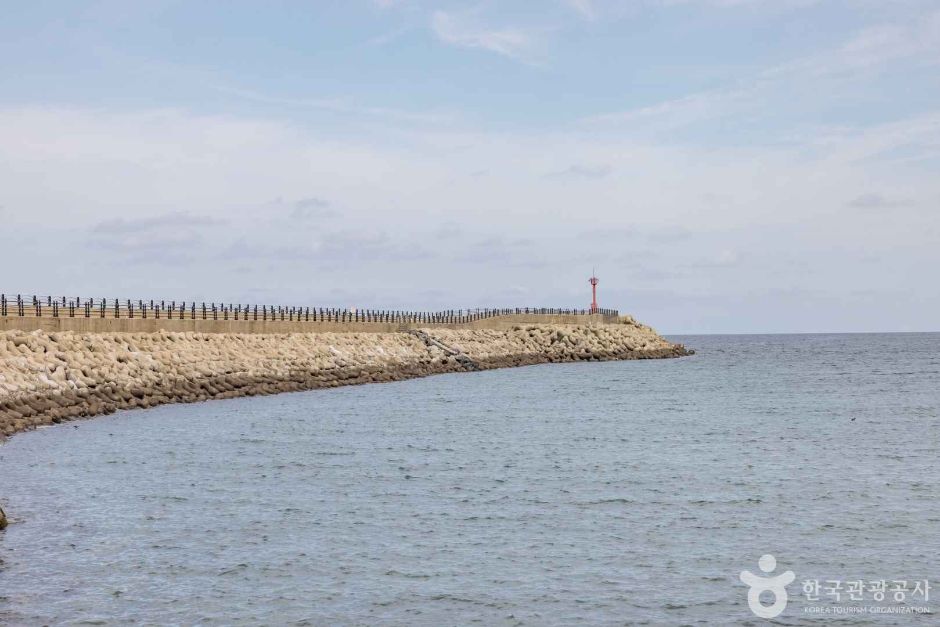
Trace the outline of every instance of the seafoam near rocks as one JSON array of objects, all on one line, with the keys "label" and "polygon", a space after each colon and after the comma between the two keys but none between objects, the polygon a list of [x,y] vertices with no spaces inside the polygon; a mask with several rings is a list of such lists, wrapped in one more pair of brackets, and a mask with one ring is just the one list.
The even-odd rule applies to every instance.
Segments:
[{"label": "seafoam near rocks", "polygon": [[507,330],[424,330],[437,344],[410,333],[306,333],[284,334],[116,333],[56,333],[11,331],[0,333],[0,437],[63,420],[161,404],[303,390],[359,383],[389,381],[475,368],[483,369],[551,362],[675,357],[688,354],[682,346],[669,343],[650,328],[625,318],[622,324],[587,326],[549,325],[520,325]]}]

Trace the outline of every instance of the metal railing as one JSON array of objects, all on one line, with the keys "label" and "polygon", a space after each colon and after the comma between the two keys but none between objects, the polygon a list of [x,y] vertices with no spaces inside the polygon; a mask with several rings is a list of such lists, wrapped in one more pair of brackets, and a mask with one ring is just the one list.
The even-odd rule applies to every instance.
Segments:
[{"label": "metal railing", "polygon": [[619,314],[616,309],[516,308],[485,308],[435,311],[407,311],[399,310],[322,308],[301,306],[243,304],[187,301],[143,300],[69,297],[33,296],[25,297],[19,294],[14,297],[0,294],[0,317],[98,318],[133,319],[202,320],[321,322],[359,322],[437,324],[463,323],[500,316],[513,315],[599,315],[605,318],[616,318]]}]

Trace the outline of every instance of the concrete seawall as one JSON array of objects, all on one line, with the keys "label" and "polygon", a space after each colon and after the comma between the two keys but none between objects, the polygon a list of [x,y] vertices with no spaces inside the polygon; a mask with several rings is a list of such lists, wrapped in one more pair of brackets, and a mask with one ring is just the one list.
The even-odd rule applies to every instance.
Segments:
[{"label": "concrete seawall", "polygon": [[[186,402],[404,379],[440,373],[569,361],[662,358],[684,356],[688,351],[663,339],[652,329],[625,317],[620,324],[528,324],[511,315],[512,320],[487,319],[484,329],[465,322],[461,328],[425,327],[421,333],[402,328],[362,330],[363,323],[348,323],[359,332],[332,332],[320,326],[317,332],[276,333],[273,329],[263,332],[182,332],[170,330],[166,320],[113,320],[117,323],[158,324],[153,332],[126,331],[92,332],[0,330],[0,438],[38,426],[132,408],[145,408],[165,403]],[[83,317],[33,320],[37,322],[89,321]]]},{"label": "concrete seawall", "polygon": [[[338,333],[388,333],[420,328],[447,329],[508,329],[520,324],[562,324],[587,326],[612,323],[610,316],[594,315],[544,314],[511,314],[458,323],[437,323],[369,322],[261,320],[183,319],[154,318],[152,314],[147,318],[71,317],[0,316],[0,332],[17,330],[24,331],[42,330],[49,333],[68,331],[78,333],[151,333],[161,331],[201,333],[272,333],[276,334],[333,332]],[[631,318],[625,316],[624,321],[629,322]]]}]

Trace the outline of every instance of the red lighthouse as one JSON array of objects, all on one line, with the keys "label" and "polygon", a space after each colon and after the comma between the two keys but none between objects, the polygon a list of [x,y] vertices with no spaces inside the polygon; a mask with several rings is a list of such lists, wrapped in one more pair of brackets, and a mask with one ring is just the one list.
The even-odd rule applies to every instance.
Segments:
[{"label": "red lighthouse", "polygon": [[596,276],[592,276],[589,280],[589,282],[592,287],[592,294],[591,313],[597,313],[598,311],[597,297],[596,292],[597,288],[598,280]]}]

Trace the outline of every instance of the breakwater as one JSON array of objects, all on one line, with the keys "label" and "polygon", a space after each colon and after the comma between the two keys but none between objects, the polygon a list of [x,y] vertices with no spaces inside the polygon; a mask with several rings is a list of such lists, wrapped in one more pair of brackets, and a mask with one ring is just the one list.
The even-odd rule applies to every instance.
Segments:
[{"label": "breakwater", "polygon": [[145,408],[167,403],[188,402],[404,379],[441,373],[545,363],[596,360],[665,358],[689,354],[684,347],[668,342],[650,328],[624,316],[615,324],[571,325],[547,324],[517,324],[504,328],[425,328],[418,332],[403,328],[401,332],[343,333],[199,333],[162,330],[148,333],[90,333],[11,330],[0,332],[0,436],[71,419],[110,413],[120,409]]}]

